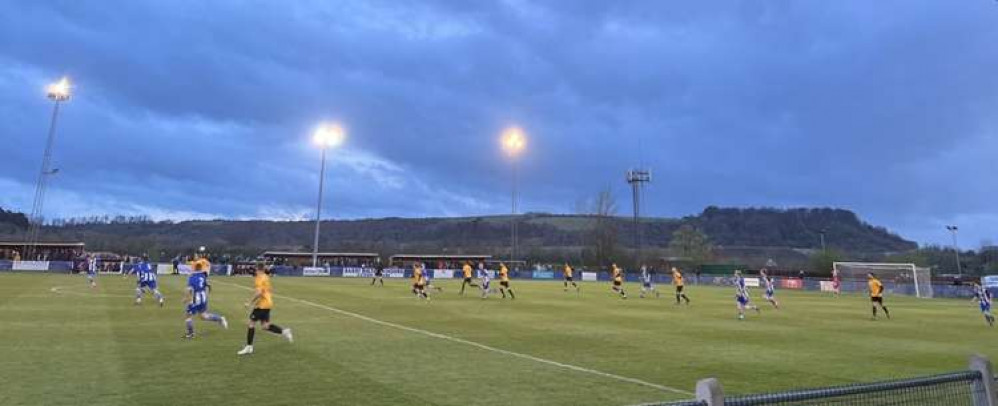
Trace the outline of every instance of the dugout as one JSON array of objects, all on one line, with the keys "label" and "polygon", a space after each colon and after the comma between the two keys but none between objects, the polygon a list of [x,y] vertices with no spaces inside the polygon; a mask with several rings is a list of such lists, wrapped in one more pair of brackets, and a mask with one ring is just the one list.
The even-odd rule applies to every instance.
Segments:
[{"label": "dugout", "polygon": [[[71,261],[83,255],[85,251],[85,243],[81,242],[37,242],[33,243],[25,242],[0,242],[0,259],[8,260],[25,261],[33,260],[42,261]],[[25,252],[30,252],[30,255],[25,256]]]}]

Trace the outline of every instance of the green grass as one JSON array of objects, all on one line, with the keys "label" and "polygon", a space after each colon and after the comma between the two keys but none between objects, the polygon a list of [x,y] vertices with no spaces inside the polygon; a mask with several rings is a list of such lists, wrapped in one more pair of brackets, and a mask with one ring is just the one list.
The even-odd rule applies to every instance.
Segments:
[{"label": "green grass", "polygon": [[134,282],[117,276],[102,276],[99,288],[90,290],[81,276],[0,273],[0,405],[79,404],[124,405],[233,404],[301,405],[306,404],[509,404],[620,405],[685,398],[689,396],[515,356],[338,313],[324,306],[530,356],[689,391],[700,377],[718,376],[728,393],[744,393],[875,380],[964,369],[967,357],[977,351],[998,360],[998,329],[988,328],[971,302],[888,297],[894,320],[870,321],[866,299],[857,295],[837,298],[810,292],[778,291],[785,310],[766,310],[739,323],[735,318],[731,289],[690,286],[691,307],[673,306],[670,298],[637,299],[637,285],[628,286],[632,298],[624,302],[612,296],[607,284],[584,283],[582,295],[562,292],[560,283],[513,281],[519,297],[514,301],[457,296],[458,282],[444,281],[445,291],[426,304],[410,297],[404,280],[390,280],[384,288],[369,287],[365,279],[275,278],[276,302],[274,323],[295,329],[296,343],[289,344],[270,334],[257,332],[256,354],[241,359],[234,354],[244,343],[248,278],[213,277],[212,309],[230,318],[230,330],[199,321],[197,340],[183,341],[182,277],[162,276],[160,283],[169,301],[165,308],[131,305]]}]

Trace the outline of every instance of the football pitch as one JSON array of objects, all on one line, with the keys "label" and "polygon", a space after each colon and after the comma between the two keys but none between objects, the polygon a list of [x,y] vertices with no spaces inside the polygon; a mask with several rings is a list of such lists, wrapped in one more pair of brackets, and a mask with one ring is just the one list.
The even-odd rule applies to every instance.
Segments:
[{"label": "football pitch", "polygon": [[515,404],[626,405],[691,398],[696,380],[710,376],[718,377],[729,395],[877,380],[964,369],[969,355],[978,352],[998,361],[998,329],[988,328],[971,301],[887,296],[893,320],[870,321],[868,299],[858,295],[837,298],[815,292],[777,291],[784,309],[775,311],[752,291],[763,313],[736,320],[732,288],[688,286],[692,306],[674,306],[671,285],[659,286],[663,297],[638,299],[638,284],[627,284],[628,300],[613,296],[607,283],[583,283],[581,293],[563,292],[561,282],[513,281],[517,300],[479,299],[477,289],[462,298],[459,280],[435,281],[445,289],[429,302],[419,301],[408,292],[408,281],[387,279],[384,287],[371,287],[367,279],[274,277],[274,323],[294,330],[294,344],[258,329],[255,355],[237,357],[245,339],[251,278],[213,276],[210,309],[229,318],[229,330],[198,320],[196,340],[183,340],[183,276],[160,276],[160,286],[168,302],[160,309],[148,295],[141,306],[132,305],[135,282],[117,275],[99,277],[99,288],[89,289],[83,276],[0,273],[0,401],[1,405],[137,405],[215,404],[318,405],[323,404],[504,405]]}]

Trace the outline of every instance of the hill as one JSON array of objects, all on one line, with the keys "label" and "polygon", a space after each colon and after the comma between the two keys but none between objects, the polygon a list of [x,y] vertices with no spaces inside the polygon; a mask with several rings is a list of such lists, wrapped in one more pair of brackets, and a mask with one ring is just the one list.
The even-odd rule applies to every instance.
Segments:
[{"label": "hill", "polygon": [[[842,252],[863,256],[876,256],[915,249],[917,245],[882,228],[865,223],[848,210],[822,208],[815,209],[721,208],[709,207],[700,214],[679,219],[645,218],[641,227],[646,255],[665,256],[674,232],[685,224],[705,232],[718,249],[719,260],[729,259],[749,263],[773,259],[795,265],[805,263],[810,252],[821,247],[820,233],[824,230],[828,246]],[[45,240],[85,240],[89,249],[171,256],[204,244],[216,252],[254,256],[267,249],[310,250],[314,223],[306,221],[236,221],[232,220],[153,222],[143,218],[100,218],[58,221],[42,230]],[[448,218],[394,218],[323,221],[320,248],[326,251],[367,251],[388,255],[402,253],[464,253],[508,255],[511,216],[481,216]],[[631,218],[532,213],[519,216],[519,252],[534,260],[543,261],[579,260],[585,258],[585,251],[592,241],[592,231],[601,220],[608,226],[622,257],[635,248]],[[4,239],[17,239],[18,235],[5,235]]]}]

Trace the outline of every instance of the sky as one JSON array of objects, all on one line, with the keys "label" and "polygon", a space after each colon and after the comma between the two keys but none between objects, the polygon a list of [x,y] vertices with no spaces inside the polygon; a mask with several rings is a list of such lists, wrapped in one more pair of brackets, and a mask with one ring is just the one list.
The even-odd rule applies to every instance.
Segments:
[{"label": "sky", "polygon": [[[992,0],[834,1],[420,1],[50,1],[0,0],[0,151],[0,206],[30,213],[52,108],[44,85],[65,75],[73,81],[73,97],[60,108],[52,161],[60,172],[51,179],[43,213],[49,218],[104,214],[147,215],[155,219],[302,219],[314,217],[321,156],[310,135],[321,122],[339,122],[348,132],[344,145],[328,151],[324,218],[455,216],[509,213],[515,166],[521,211],[571,213],[602,189],[613,191],[623,216],[630,213],[631,198],[624,172],[639,165],[652,169],[653,181],[645,188],[644,214],[673,217],[695,215],[707,207],[840,207],[922,244],[951,244],[945,224],[960,226],[960,245],[969,248],[998,240],[998,51],[998,3]],[[502,153],[499,134],[512,125],[526,133],[527,146],[515,159]]]}]

